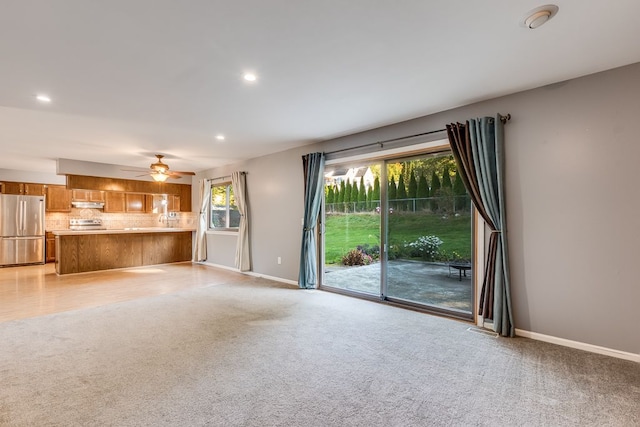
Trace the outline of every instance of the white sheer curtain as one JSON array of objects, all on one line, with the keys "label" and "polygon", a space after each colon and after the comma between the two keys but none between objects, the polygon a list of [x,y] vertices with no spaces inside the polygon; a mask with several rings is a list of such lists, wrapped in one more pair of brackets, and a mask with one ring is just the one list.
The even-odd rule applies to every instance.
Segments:
[{"label": "white sheer curtain", "polygon": [[235,262],[235,266],[241,271],[249,271],[251,267],[249,239],[249,213],[247,201],[246,172],[233,172],[231,176],[236,205],[240,214],[240,218],[236,251]]},{"label": "white sheer curtain", "polygon": [[210,199],[210,187],[209,180],[203,178],[200,182],[199,192],[200,196],[200,208],[196,233],[195,251],[194,258],[195,261],[200,262],[207,260],[207,248],[206,237],[208,210]]}]

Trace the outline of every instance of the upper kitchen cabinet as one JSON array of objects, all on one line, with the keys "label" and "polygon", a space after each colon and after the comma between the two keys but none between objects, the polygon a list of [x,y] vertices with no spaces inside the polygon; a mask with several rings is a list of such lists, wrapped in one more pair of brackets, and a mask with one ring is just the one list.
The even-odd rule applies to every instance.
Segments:
[{"label": "upper kitchen cabinet", "polygon": [[178,195],[168,195],[167,198],[167,212],[177,212],[181,211],[181,197]]},{"label": "upper kitchen cabinet", "polygon": [[146,195],[138,193],[125,193],[125,211],[129,213],[142,213],[147,212],[147,208]]},{"label": "upper kitchen cabinet", "polygon": [[104,193],[104,213],[148,213],[152,211],[153,205],[153,196],[147,194],[135,193],[113,192],[108,191]]},{"label": "upper kitchen cabinet", "polygon": [[66,179],[68,188],[72,188],[110,192],[135,193],[142,193],[154,195],[175,195],[180,197],[179,211],[184,212],[191,212],[191,196],[192,186],[188,184],[163,183],[122,179],[85,176],[75,175],[67,175]]},{"label": "upper kitchen cabinet", "polygon": [[182,212],[191,212],[192,208],[191,197],[191,185],[184,185],[180,187],[179,208],[178,210]]},{"label": "upper kitchen cabinet", "polygon": [[46,212],[71,212],[72,191],[67,189],[64,185],[46,185]]},{"label": "upper kitchen cabinet", "polygon": [[103,191],[83,190],[73,190],[72,199],[73,201],[86,202],[105,202],[105,196]]},{"label": "upper kitchen cabinet", "polygon": [[46,186],[43,184],[24,183],[26,184],[23,185],[24,191],[23,195],[46,195],[46,190],[45,192]]},{"label": "upper kitchen cabinet", "polygon": [[121,213],[125,212],[125,193],[119,192],[112,192],[108,191],[103,194],[105,194],[105,198],[104,213]]},{"label": "upper kitchen cabinet", "polygon": [[2,182],[1,185],[3,194],[30,195],[45,195],[45,190],[46,186],[43,184],[28,183],[12,182]]}]

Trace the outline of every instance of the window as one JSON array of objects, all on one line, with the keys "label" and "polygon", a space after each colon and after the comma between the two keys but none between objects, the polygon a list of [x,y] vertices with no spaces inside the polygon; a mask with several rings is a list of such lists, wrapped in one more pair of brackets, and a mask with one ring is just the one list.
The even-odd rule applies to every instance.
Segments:
[{"label": "window", "polygon": [[233,192],[233,187],[231,183],[222,183],[224,184],[211,185],[210,220],[209,229],[236,229],[239,227],[240,217]]}]

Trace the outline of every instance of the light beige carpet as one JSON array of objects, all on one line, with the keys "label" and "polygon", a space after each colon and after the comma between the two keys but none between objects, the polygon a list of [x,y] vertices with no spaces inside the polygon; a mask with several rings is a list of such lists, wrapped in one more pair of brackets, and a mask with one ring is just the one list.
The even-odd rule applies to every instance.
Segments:
[{"label": "light beige carpet", "polygon": [[247,279],[177,293],[36,318],[0,323],[0,426],[516,426],[640,426],[640,365],[520,338],[502,339],[468,331],[468,324],[320,291],[305,291],[263,280]]}]

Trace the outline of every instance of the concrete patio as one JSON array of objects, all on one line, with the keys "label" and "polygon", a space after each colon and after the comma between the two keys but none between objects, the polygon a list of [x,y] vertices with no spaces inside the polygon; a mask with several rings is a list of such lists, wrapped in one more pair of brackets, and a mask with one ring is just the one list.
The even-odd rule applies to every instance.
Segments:
[{"label": "concrete patio", "polygon": [[[393,260],[388,262],[388,296],[449,309],[472,312],[473,295],[472,288],[471,271],[467,271],[467,276],[460,277],[458,270],[451,268],[446,264],[425,262],[409,260]],[[380,263],[375,263],[365,266],[325,265],[324,285],[328,286],[375,295],[379,295],[380,279]]]}]

